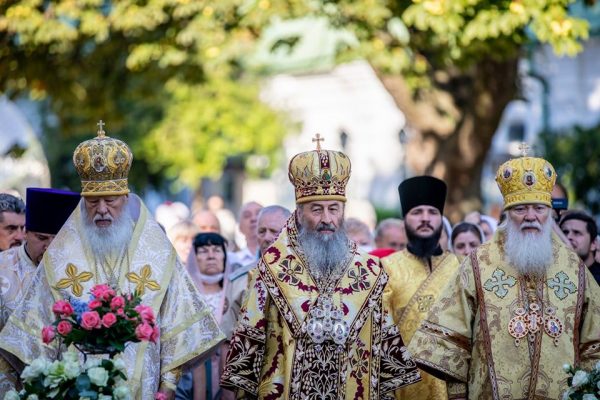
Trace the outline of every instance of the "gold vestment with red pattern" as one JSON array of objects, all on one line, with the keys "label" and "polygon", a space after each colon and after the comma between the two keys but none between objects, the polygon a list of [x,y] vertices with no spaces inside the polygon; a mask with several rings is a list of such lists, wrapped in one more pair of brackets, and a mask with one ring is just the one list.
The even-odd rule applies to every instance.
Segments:
[{"label": "gold vestment with red pattern", "polygon": [[[238,392],[238,398],[281,399],[367,399],[376,400],[392,398],[394,389],[419,381],[419,374],[403,343],[398,327],[393,323],[391,311],[384,290],[388,278],[377,258],[358,251],[355,245],[351,246],[346,268],[340,278],[328,287],[318,285],[309,272],[297,240],[296,216],[292,215],[276,242],[266,250],[257,267],[257,272],[251,281],[249,293],[242,308],[239,322],[231,342],[231,346],[221,385]],[[327,315],[330,310],[340,333],[334,340],[325,340],[311,331],[311,322],[317,314]]]}]

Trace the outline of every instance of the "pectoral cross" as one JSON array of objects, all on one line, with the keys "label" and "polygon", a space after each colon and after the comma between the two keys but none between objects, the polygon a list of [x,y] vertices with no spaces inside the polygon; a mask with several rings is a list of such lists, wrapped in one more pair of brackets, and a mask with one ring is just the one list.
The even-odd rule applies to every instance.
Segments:
[{"label": "pectoral cross", "polygon": [[315,138],[312,139],[312,142],[316,142],[317,144],[317,149],[315,150],[320,151],[321,149],[320,142],[325,140],[323,137],[322,139],[319,133],[317,133]]},{"label": "pectoral cross", "polygon": [[102,120],[98,120],[100,121],[96,124],[99,128],[97,132],[98,137],[100,138],[105,137],[105,132],[103,129],[103,128],[105,124]]},{"label": "pectoral cross", "polygon": [[519,151],[521,152],[521,156],[526,157],[531,149],[531,147],[525,142],[521,142],[518,147]]}]

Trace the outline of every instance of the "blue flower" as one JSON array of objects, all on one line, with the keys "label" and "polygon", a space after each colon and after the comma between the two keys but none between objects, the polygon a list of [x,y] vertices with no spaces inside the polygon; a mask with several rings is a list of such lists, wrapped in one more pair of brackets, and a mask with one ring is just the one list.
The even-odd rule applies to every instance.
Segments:
[{"label": "blue flower", "polygon": [[70,298],[70,302],[73,307],[76,321],[81,324],[81,316],[84,312],[89,311],[88,304],[75,298]]}]

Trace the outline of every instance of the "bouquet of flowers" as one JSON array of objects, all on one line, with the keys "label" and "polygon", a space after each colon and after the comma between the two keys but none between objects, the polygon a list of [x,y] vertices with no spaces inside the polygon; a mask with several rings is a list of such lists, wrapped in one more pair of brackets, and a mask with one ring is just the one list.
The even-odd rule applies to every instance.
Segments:
[{"label": "bouquet of flowers", "polygon": [[155,322],[153,310],[149,307],[140,304],[141,300],[138,294],[119,295],[109,285],[102,284],[94,286],[91,290],[91,299],[86,303],[74,299],[57,301],[53,306],[53,311],[57,318],[52,325],[44,327],[42,331],[42,340],[47,344],[59,336],[67,346],[72,344],[81,351],[87,354],[98,354],[103,353],[114,354],[124,351],[125,345],[129,342],[139,342],[143,340],[157,342],[159,335],[159,329]]},{"label": "bouquet of flowers", "polygon": [[[145,341],[156,342],[159,337],[159,329],[155,322],[155,317],[152,308],[141,304],[141,299],[138,293],[130,294],[119,294],[107,284],[95,285],[91,290],[91,297],[87,303],[74,299],[57,301],[52,308],[56,318],[53,324],[42,328],[42,341],[48,344],[58,337],[68,346],[73,345],[84,355],[85,363],[81,364],[77,352],[63,352],[62,360],[50,361],[42,357],[34,360],[22,373],[23,388],[20,392],[10,391],[5,395],[4,400],[32,399],[36,400],[51,399],[77,400],[81,399],[98,400],[127,400],[132,397],[126,384],[127,376],[124,362],[114,355],[123,352],[127,343]],[[109,354],[108,359],[86,358],[89,354]]]},{"label": "bouquet of flowers", "polygon": [[61,359],[51,362],[44,358],[37,358],[23,370],[21,376],[24,388],[19,392],[12,390],[5,395],[4,400],[39,399],[51,399],[78,400],[82,398],[98,400],[128,400],[132,397],[126,384],[126,374],[124,361],[120,360],[89,358],[82,367],[79,361],[79,355],[74,352],[64,352]]},{"label": "bouquet of flowers", "polygon": [[569,376],[568,381],[569,387],[563,395],[563,400],[567,400],[571,399],[576,400],[595,400],[600,399],[600,360],[592,370],[586,370],[574,367],[568,364],[563,365],[563,369]]}]

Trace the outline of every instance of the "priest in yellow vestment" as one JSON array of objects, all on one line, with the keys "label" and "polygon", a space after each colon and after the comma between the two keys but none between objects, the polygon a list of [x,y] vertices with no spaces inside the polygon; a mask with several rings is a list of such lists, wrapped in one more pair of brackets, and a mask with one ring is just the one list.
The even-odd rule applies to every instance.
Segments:
[{"label": "priest in yellow vestment", "polygon": [[593,366],[600,357],[600,290],[584,264],[553,232],[554,220],[550,217],[551,193],[556,177],[555,169],[544,159],[524,156],[505,162],[498,170],[496,180],[504,197],[506,220],[499,228],[491,241],[482,245],[463,262],[437,300],[427,317],[413,337],[409,345],[420,368],[448,381],[449,392],[453,398],[484,399],[560,399],[567,388],[567,375],[561,367],[566,363],[588,368]]},{"label": "priest in yellow vestment", "polygon": [[[382,259],[382,264],[390,278],[385,292],[389,292],[391,307],[394,313],[394,320],[398,325],[403,339],[408,343],[423,320],[451,275],[458,269],[459,263],[455,255],[448,251],[443,251],[439,244],[442,228],[442,217],[447,190],[445,182],[430,176],[417,176],[403,181],[398,188],[408,241],[407,248]],[[397,390],[395,394],[396,399],[416,400],[447,400],[447,390],[445,382],[421,371],[422,382]]]},{"label": "priest in yellow vestment", "polygon": [[374,400],[387,399],[397,388],[419,381],[419,374],[403,343],[399,330],[394,324],[387,297],[383,295],[388,278],[377,258],[360,251],[347,237],[343,228],[345,188],[350,175],[350,161],[343,153],[334,151],[318,149],[298,154],[289,163],[289,177],[295,187],[297,207],[278,238],[262,255],[250,284],[250,290],[242,309],[238,325],[232,339],[221,385],[237,391],[237,397],[244,399],[317,399],[334,400],[367,399]]},{"label": "priest in yellow vestment", "polygon": [[73,161],[82,181],[82,200],[47,250],[21,302],[14,311],[0,334],[0,349],[17,357],[21,362],[29,364],[39,356],[56,356],[58,349],[44,345],[41,339],[42,328],[54,321],[52,306],[55,301],[66,298],[87,302],[90,289],[96,284],[108,283],[120,292],[141,294],[142,304],[152,307],[160,329],[160,340],[156,343],[146,342],[130,343],[121,355],[127,368],[128,386],[135,400],[153,399],[158,390],[172,396],[182,367],[202,357],[222,341],[224,337],[206,304],[201,299],[190,277],[177,258],[175,251],[162,230],[138,197],[129,193],[127,178],[133,157],[129,148],[124,142],[106,136],[101,126],[96,138],[81,143],[74,152]]}]

